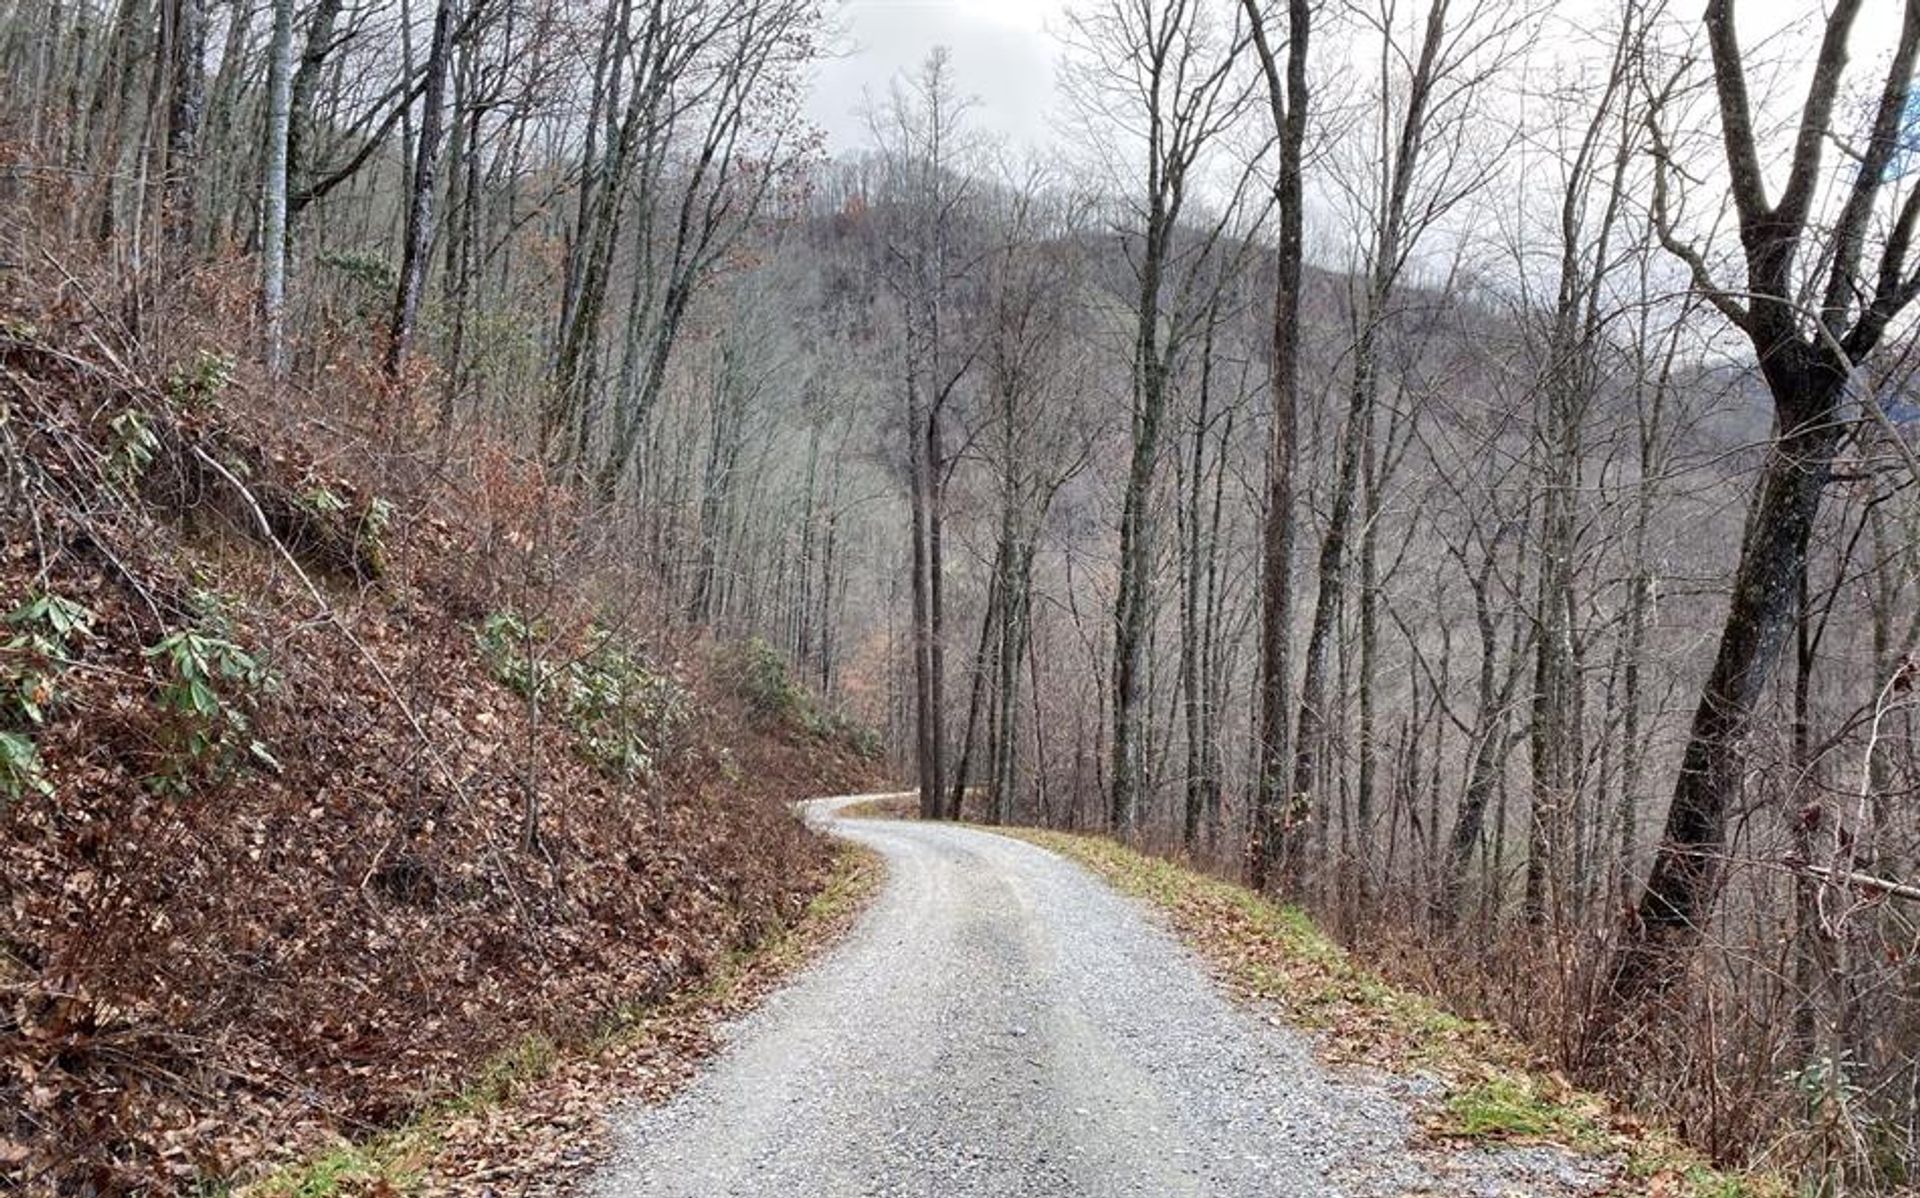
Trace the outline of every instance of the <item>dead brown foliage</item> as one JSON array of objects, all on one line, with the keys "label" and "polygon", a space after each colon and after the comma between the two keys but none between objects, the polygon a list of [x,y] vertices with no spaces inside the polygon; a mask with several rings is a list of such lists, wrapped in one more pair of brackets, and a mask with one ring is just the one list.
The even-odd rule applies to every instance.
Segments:
[{"label": "dead brown foliage", "polygon": [[[0,609],[52,592],[92,611],[92,632],[72,646],[45,722],[31,728],[51,790],[0,805],[0,1178],[42,1193],[174,1192],[202,1179],[245,1176],[323,1139],[391,1124],[526,1034],[578,1035],[625,1006],[685,991],[729,953],[786,926],[824,877],[825,850],[783,807],[787,800],[863,782],[864,764],[803,737],[752,732],[735,702],[707,686],[701,642],[611,594],[637,594],[630,569],[580,531],[569,497],[501,447],[421,437],[421,418],[392,396],[369,427],[380,394],[350,369],[334,373],[353,399],[309,393],[277,398],[245,372],[220,395],[198,394],[178,371],[218,341],[143,351],[111,335],[71,277],[38,309],[10,308],[1,341]],[[490,678],[475,650],[474,621],[506,605],[542,612],[561,646],[591,619],[618,634],[692,694],[697,711],[644,785],[617,784],[581,756],[573,733]],[[178,716],[165,709],[166,661],[145,651],[169,632],[210,623],[269,667],[275,683],[224,695],[277,765],[234,754],[184,757]],[[153,432],[150,463],[135,472],[120,466],[129,411]],[[28,667],[17,653],[0,663],[11,687]],[[392,508],[369,536],[376,498]]]}]

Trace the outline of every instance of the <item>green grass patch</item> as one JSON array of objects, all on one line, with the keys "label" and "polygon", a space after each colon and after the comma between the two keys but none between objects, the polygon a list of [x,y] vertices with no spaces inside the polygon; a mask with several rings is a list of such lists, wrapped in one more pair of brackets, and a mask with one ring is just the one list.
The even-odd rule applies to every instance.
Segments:
[{"label": "green grass patch", "polygon": [[238,1192],[242,1195],[259,1195],[277,1198],[324,1198],[385,1188],[405,1193],[417,1186],[419,1154],[437,1147],[438,1141],[423,1128],[409,1134],[396,1132],[365,1144],[344,1145],[328,1151],[304,1165],[292,1167]]},{"label": "green grass patch", "polygon": [[286,1187],[267,1191],[287,1195],[291,1198],[322,1198],[339,1193],[343,1187],[353,1184],[357,1178],[369,1175],[377,1167],[364,1148],[349,1146],[327,1153],[317,1160],[298,1178],[289,1178]]},{"label": "green grass patch", "polygon": [[1577,1108],[1565,1094],[1544,1092],[1531,1075],[1502,1073],[1451,1092],[1444,1103],[1450,1125],[1463,1137],[1553,1141],[1588,1150],[1604,1150],[1607,1146],[1601,1126],[1590,1113]]},{"label": "green grass patch", "polygon": [[827,706],[795,676],[787,657],[760,636],[721,646],[716,655],[716,674],[745,705],[751,718],[763,725],[785,727],[822,741],[838,744],[869,761],[878,761],[885,750],[880,734],[843,712]]},{"label": "green grass patch", "polygon": [[1316,926],[1307,913],[1243,887],[1125,847],[1107,838],[1024,828],[995,830],[1038,845],[1087,867],[1123,893],[1147,902],[1162,913],[1177,934],[1211,963],[1232,992],[1261,1005],[1277,1007],[1292,1024],[1316,1033],[1324,1056],[1335,1062],[1356,1062],[1393,1072],[1425,1074],[1440,1083],[1444,1093],[1425,1119],[1430,1134],[1446,1139],[1556,1143],[1586,1153],[1621,1157],[1627,1174],[1650,1193],[1679,1198],[1785,1198],[1793,1189],[1777,1177],[1720,1172],[1665,1130],[1651,1129],[1616,1111],[1603,1097],[1578,1089],[1540,1064],[1515,1039],[1485,1021],[1459,1017],[1429,997],[1392,985],[1357,960]]}]

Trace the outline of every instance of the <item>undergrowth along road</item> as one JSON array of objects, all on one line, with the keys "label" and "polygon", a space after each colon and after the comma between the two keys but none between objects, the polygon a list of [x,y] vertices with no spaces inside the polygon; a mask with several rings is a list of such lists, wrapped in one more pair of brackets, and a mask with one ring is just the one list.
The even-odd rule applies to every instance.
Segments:
[{"label": "undergrowth along road", "polygon": [[239,1190],[235,1198],[331,1198],[336,1195],[512,1193],[524,1197],[572,1193],[582,1175],[609,1154],[609,1112],[626,1102],[663,1102],[691,1080],[702,1062],[720,1046],[720,1026],[750,1010],[849,930],[880,888],[884,870],[877,856],[856,844],[842,843],[826,882],[797,919],[766,939],[727,955],[704,982],[667,1002],[633,1006],[585,1041],[562,1043],[535,1035],[497,1057],[459,1092],[431,1105],[404,1126],[366,1141],[340,1144]]},{"label": "undergrowth along road", "polygon": [[1776,1176],[1718,1170],[1664,1129],[1649,1125],[1596,1094],[1576,1088],[1491,1024],[1456,1016],[1428,997],[1388,983],[1335,943],[1303,913],[1238,885],[1120,845],[1107,837],[1004,826],[993,831],[1044,848],[1089,869],[1122,893],[1144,903],[1242,1004],[1311,1034],[1321,1061],[1415,1080],[1407,1090],[1430,1149],[1470,1145],[1545,1145],[1612,1162],[1620,1171],[1606,1192],[1674,1198],[1784,1198],[1793,1189]]}]

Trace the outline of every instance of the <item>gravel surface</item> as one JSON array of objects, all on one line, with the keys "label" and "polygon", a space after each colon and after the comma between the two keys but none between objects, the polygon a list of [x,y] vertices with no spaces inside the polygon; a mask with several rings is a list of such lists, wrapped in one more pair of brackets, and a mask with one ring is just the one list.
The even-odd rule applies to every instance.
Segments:
[{"label": "gravel surface", "polygon": [[[1036,846],[966,828],[886,821],[833,821],[834,830],[884,854],[890,880],[859,928],[829,956],[731,1031],[728,1049],[704,1076],[670,1103],[621,1115],[616,1157],[590,1188],[606,1198],[852,1198],[858,1196],[969,1198],[1176,1196],[1576,1194],[1602,1182],[1553,1150],[1440,1154],[1409,1152],[1410,1110],[1390,1080],[1343,1080],[1319,1066],[1302,1034],[1229,1004],[1190,955],[1132,904],[1079,868]],[[851,799],[812,805],[819,820]]]}]

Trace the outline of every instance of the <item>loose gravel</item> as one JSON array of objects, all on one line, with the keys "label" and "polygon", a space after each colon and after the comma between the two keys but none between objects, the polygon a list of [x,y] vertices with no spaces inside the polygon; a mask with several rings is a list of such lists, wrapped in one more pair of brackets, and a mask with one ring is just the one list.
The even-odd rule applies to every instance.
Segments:
[{"label": "loose gravel", "polygon": [[[821,963],[732,1029],[728,1048],[708,1073],[667,1105],[630,1110],[619,1120],[617,1156],[590,1188],[606,1198],[1120,1198],[1550,1194],[1592,1193],[1606,1180],[1554,1150],[1413,1152],[1410,1107],[1391,1079],[1346,1079],[1317,1064],[1306,1036],[1227,1002],[1194,958],[1132,904],[1081,869],[1038,847],[968,828],[902,822],[832,820],[834,830],[885,855],[890,881],[859,928]],[[823,821],[848,800],[827,800],[811,811]]]}]

